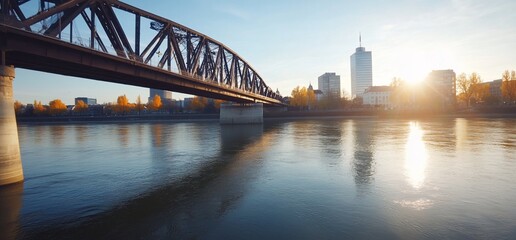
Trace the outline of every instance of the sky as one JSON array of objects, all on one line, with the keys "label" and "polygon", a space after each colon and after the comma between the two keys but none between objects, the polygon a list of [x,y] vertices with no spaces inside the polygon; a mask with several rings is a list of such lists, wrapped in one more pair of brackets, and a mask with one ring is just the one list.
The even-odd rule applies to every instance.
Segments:
[{"label": "sky", "polygon": [[[278,89],[283,96],[289,96],[294,87],[312,85],[317,89],[317,77],[327,72],[336,72],[341,77],[341,88],[346,94],[350,94],[350,56],[359,44],[359,32],[362,36],[362,45],[368,51],[372,51],[373,85],[388,85],[395,76],[410,82],[421,81],[431,70],[452,69],[456,74],[477,72],[485,82],[500,79],[504,70],[516,70],[516,0],[437,0],[373,1],[311,0],[272,0],[254,1],[232,0],[188,0],[168,1],[148,0],[144,1],[122,0],[127,3],[179,23],[207,35],[231,48],[250,64],[271,88]],[[14,82],[14,97],[23,103],[31,103],[36,100],[46,103],[58,97],[67,104],[73,104],[75,96],[96,98],[99,103],[115,102],[119,95],[126,95],[132,103],[139,95],[146,100],[150,91],[145,88],[51,74],[16,68],[16,78]],[[181,99],[188,95],[173,93],[173,99]]]}]

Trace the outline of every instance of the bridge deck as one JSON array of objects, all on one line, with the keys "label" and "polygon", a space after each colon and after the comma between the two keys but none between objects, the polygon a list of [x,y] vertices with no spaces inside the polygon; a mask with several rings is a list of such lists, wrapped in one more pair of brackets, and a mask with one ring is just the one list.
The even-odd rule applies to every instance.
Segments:
[{"label": "bridge deck", "polygon": [[[255,69],[235,52],[223,44],[201,33],[167,19],[115,0],[27,0],[23,1],[0,1],[0,50],[6,58],[1,63],[29,69],[98,80],[174,91],[242,103],[257,102],[269,105],[283,105],[281,95],[268,86]],[[81,33],[89,36],[88,40],[81,38]],[[127,35],[134,30],[134,36]],[[142,27],[142,23],[151,27]],[[147,34],[142,39],[142,32]]]},{"label": "bridge deck", "polygon": [[195,76],[187,76],[150,66],[140,62],[123,58],[65,42],[49,37],[28,32],[0,24],[0,48],[6,52],[6,64],[21,68],[72,76],[144,87],[169,90],[189,94],[243,103],[259,102],[270,105],[282,105],[280,101],[231,87],[205,81]]}]

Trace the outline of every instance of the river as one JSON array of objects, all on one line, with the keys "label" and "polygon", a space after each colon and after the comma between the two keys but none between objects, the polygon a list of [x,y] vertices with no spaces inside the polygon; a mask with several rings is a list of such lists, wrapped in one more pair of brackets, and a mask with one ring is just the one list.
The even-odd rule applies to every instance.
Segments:
[{"label": "river", "polygon": [[24,183],[0,188],[0,233],[7,239],[323,239],[515,239],[516,232],[516,118],[438,118],[419,120],[357,118],[284,121],[267,121],[262,125],[221,126],[217,122],[104,124],[100,123],[18,125],[25,179]]}]

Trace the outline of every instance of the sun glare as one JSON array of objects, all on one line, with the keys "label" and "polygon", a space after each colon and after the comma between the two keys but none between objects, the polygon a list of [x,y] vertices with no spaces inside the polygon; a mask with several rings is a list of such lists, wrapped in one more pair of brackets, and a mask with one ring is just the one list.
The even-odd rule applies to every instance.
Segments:
[{"label": "sun glare", "polygon": [[426,149],[425,144],[422,138],[423,136],[423,132],[421,128],[417,122],[411,122],[410,125],[409,134],[405,148],[405,175],[409,184],[416,189],[422,188],[425,178],[425,173],[427,162],[428,155]]},{"label": "sun glare", "polygon": [[419,83],[422,82],[428,73],[428,71],[425,66],[424,63],[413,62],[408,65],[406,70],[402,77],[403,80],[410,84],[414,84],[414,85]]},{"label": "sun glare", "polygon": [[426,49],[414,50],[414,48],[408,48],[410,49],[400,53],[396,60],[399,66],[398,71],[399,77],[409,84],[416,85],[425,80],[428,75],[432,70],[441,69],[447,69],[451,67],[450,59],[453,59],[453,55],[450,51],[430,49]]}]

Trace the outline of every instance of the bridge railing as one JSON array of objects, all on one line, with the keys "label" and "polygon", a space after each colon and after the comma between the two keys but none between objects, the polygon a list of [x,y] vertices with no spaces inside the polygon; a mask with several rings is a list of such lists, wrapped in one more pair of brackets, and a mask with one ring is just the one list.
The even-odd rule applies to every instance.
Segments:
[{"label": "bridge railing", "polygon": [[260,95],[281,101],[281,95],[270,88],[250,65],[237,54],[223,44],[201,33],[169,20],[116,0],[0,0],[0,23],[22,29],[31,32],[55,38],[77,45],[138,62],[200,80],[213,83],[230,88]]}]

